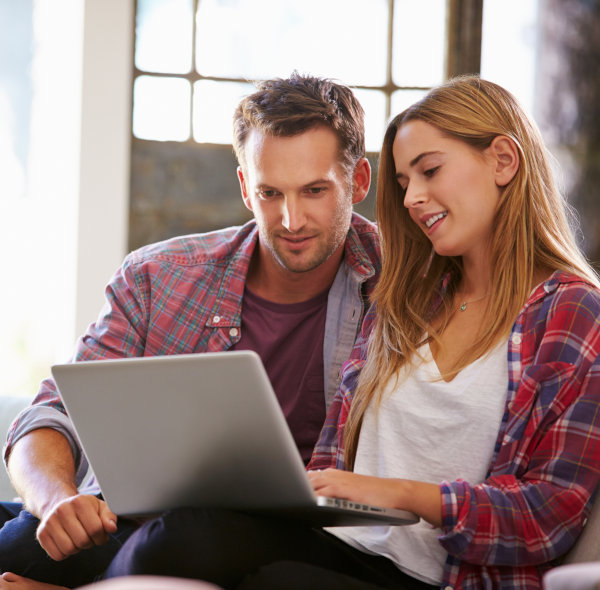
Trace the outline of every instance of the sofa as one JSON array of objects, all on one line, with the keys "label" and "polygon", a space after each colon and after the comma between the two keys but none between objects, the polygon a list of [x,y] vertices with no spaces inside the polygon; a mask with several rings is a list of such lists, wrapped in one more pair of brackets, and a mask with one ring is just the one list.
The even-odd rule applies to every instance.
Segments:
[{"label": "sofa", "polygon": [[[20,396],[0,396],[0,436],[3,446],[8,429],[13,420],[21,410],[31,403],[31,398]],[[3,463],[0,469],[0,501],[10,501],[17,495],[11,484]]]}]

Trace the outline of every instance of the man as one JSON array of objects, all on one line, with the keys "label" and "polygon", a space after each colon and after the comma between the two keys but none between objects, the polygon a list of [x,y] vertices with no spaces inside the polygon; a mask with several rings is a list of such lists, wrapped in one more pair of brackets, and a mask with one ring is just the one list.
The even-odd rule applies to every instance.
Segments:
[{"label": "man", "polygon": [[[370,184],[370,167],[365,157],[363,111],[349,89],[331,81],[294,74],[289,79],[264,82],[239,105],[234,116],[234,148],[239,162],[238,175],[244,204],[254,213],[254,220],[239,228],[174,239],[142,248],[128,256],[107,287],[107,302],[100,316],[78,343],[74,360],[253,349],[261,356],[303,459],[308,460],[336,388],[342,362],[348,358],[379,269],[379,252],[375,225],[352,213],[352,205],[365,198]],[[27,509],[17,516],[20,506],[0,506],[0,522],[7,521],[0,531],[0,569],[43,581],[73,587],[87,582],[102,572],[137,523],[117,519],[94,488],[77,490],[88,466],[51,380],[44,381],[33,405],[22,413],[10,430],[4,452],[11,478]]]}]

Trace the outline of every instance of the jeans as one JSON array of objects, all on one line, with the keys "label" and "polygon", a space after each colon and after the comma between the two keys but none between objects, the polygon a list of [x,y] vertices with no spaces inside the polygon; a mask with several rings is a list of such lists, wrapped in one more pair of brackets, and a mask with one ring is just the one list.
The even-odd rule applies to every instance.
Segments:
[{"label": "jeans", "polygon": [[54,561],[46,553],[36,539],[36,531],[40,521],[23,508],[20,503],[0,503],[0,572],[10,571],[40,581],[74,588],[91,582],[100,577],[114,556],[129,536],[137,528],[138,524],[124,519],[119,519],[117,532],[110,536],[110,540],[105,544],[82,551],[61,561]]},{"label": "jeans", "polygon": [[361,589],[389,588],[407,590],[418,590],[435,588],[401,572],[393,562],[382,556],[371,555],[355,549],[329,533],[297,522],[214,509],[187,508],[168,511],[161,516],[145,523],[128,539],[107,570],[106,577],[115,577],[129,575],[152,575],[175,576],[205,580],[226,589],[307,588],[352,588]]}]

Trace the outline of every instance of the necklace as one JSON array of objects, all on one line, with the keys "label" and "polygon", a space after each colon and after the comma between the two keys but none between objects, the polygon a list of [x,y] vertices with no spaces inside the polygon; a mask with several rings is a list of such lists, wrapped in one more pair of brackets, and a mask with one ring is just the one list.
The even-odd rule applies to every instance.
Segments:
[{"label": "necklace", "polygon": [[466,311],[467,307],[468,304],[477,302],[482,300],[488,296],[488,294],[487,293],[482,296],[476,299],[475,299],[468,301],[463,301],[461,305],[457,308],[462,312]]}]

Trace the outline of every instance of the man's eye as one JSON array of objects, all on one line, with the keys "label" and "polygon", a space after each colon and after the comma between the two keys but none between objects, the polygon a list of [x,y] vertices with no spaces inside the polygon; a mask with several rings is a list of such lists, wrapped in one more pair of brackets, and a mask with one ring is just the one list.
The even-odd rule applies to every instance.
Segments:
[{"label": "man's eye", "polygon": [[262,198],[267,199],[275,197],[277,195],[277,191],[272,189],[263,189],[259,191],[259,196]]},{"label": "man's eye", "polygon": [[311,187],[306,190],[311,194],[314,195],[316,195],[321,193],[326,190],[325,189],[324,187]]},{"label": "man's eye", "polygon": [[431,168],[424,171],[424,175],[428,178],[430,178],[434,176],[440,168],[440,166],[436,166],[436,167]]}]

